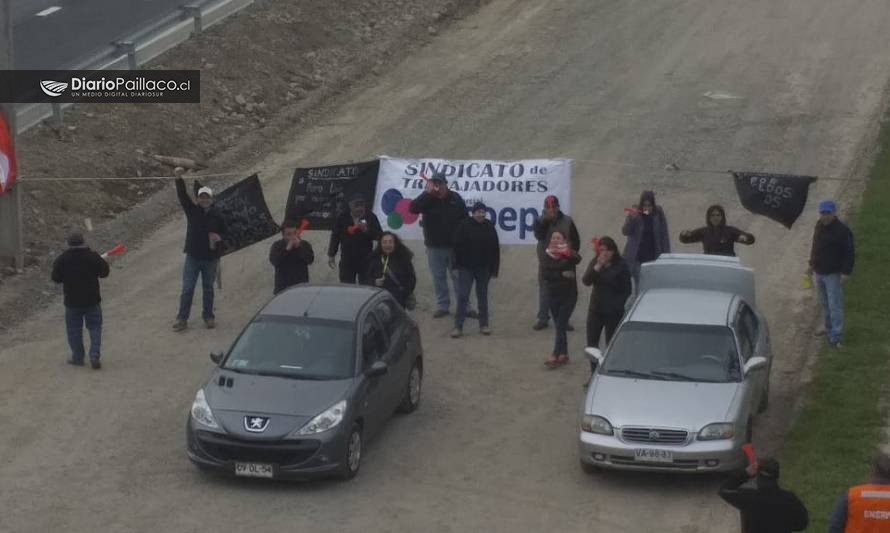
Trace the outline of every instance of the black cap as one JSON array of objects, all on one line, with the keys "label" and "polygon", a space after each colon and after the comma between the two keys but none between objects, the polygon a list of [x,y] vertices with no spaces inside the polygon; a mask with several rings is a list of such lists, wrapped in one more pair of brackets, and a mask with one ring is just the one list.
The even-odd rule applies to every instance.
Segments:
[{"label": "black cap", "polygon": [[762,458],[758,460],[757,471],[757,476],[775,479],[779,478],[780,469],[778,461],[772,458]]},{"label": "black cap", "polygon": [[348,197],[347,204],[351,206],[353,204],[357,202],[366,203],[367,201],[365,197],[362,193],[353,193]]},{"label": "black cap", "polygon": [[483,202],[479,201],[475,203],[474,204],[472,208],[472,212],[474,212],[478,210],[487,210],[486,206]]},{"label": "black cap", "polygon": [[83,235],[80,231],[73,231],[68,234],[67,239],[67,244],[72,247],[76,246],[80,246],[84,245],[85,241]]},{"label": "black cap", "polygon": [[439,181],[445,183],[447,183],[447,178],[444,172],[440,171],[435,171],[430,179],[432,181]]}]

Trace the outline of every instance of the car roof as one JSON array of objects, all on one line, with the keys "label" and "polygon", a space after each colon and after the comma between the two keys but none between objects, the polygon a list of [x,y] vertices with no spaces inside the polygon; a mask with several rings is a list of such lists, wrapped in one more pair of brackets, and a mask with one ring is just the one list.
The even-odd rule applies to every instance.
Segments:
[{"label": "car roof", "polygon": [[729,313],[737,297],[731,293],[716,291],[688,289],[650,289],[642,293],[630,312],[626,321],[700,325],[711,325],[724,326],[728,325]]},{"label": "car roof", "polygon": [[268,315],[302,317],[309,317],[332,320],[354,322],[367,303],[380,293],[380,289],[373,287],[353,285],[337,285],[299,284],[280,293],[264,306],[259,315]]}]

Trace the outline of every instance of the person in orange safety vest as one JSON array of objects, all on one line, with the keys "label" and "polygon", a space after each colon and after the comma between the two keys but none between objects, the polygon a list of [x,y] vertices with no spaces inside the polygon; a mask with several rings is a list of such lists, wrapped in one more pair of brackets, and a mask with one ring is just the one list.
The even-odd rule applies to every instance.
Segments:
[{"label": "person in orange safety vest", "polygon": [[890,533],[890,457],[882,453],[875,458],[871,473],[872,483],[855,486],[851,488],[839,498],[829,521],[828,533]]}]

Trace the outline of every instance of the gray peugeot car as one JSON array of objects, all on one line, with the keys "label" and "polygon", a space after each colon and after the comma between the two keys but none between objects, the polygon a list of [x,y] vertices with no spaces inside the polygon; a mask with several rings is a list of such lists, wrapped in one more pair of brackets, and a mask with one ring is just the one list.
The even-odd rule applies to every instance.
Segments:
[{"label": "gray peugeot car", "polygon": [[338,285],[300,285],[276,295],[248,324],[225,354],[210,354],[216,365],[209,379],[197,392],[187,420],[187,451],[189,459],[200,468],[224,471],[237,476],[282,479],[303,479],[321,476],[354,477],[359,470],[365,442],[380,430],[395,411],[412,412],[419,406],[423,372],[423,353],[418,326],[387,291],[369,287]]},{"label": "gray peugeot car", "polygon": [[599,468],[634,470],[692,472],[727,471],[745,465],[742,446],[752,440],[753,418],[767,407],[772,356],[767,322],[755,306],[753,271],[740,265],[736,258],[690,254],[669,254],[643,266],[638,294],[604,354],[596,347],[587,347],[587,356],[596,366],[580,411],[579,444],[581,467],[589,473]]}]

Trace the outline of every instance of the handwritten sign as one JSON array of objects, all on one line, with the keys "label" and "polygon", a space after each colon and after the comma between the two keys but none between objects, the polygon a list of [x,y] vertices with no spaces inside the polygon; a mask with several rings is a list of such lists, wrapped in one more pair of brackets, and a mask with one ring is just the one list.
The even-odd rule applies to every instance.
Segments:
[{"label": "handwritten sign", "polygon": [[[272,217],[263,194],[257,174],[254,174],[214,195],[214,206],[224,221],[226,228],[221,244],[222,256],[227,255],[277,234],[279,230],[279,226]],[[194,187],[199,188],[201,184],[196,182]]]},{"label": "handwritten sign", "polygon": [[745,208],[753,213],[765,216],[782,224],[790,229],[802,212],[806,204],[810,184],[816,181],[817,177],[780,174],[744,172],[732,172],[740,201]]},{"label": "handwritten sign", "polygon": [[347,200],[354,194],[363,194],[369,207],[374,200],[380,161],[374,161],[321,167],[297,168],[294,175],[286,206],[287,219],[308,219],[314,229],[331,229],[338,214],[347,208]]}]

